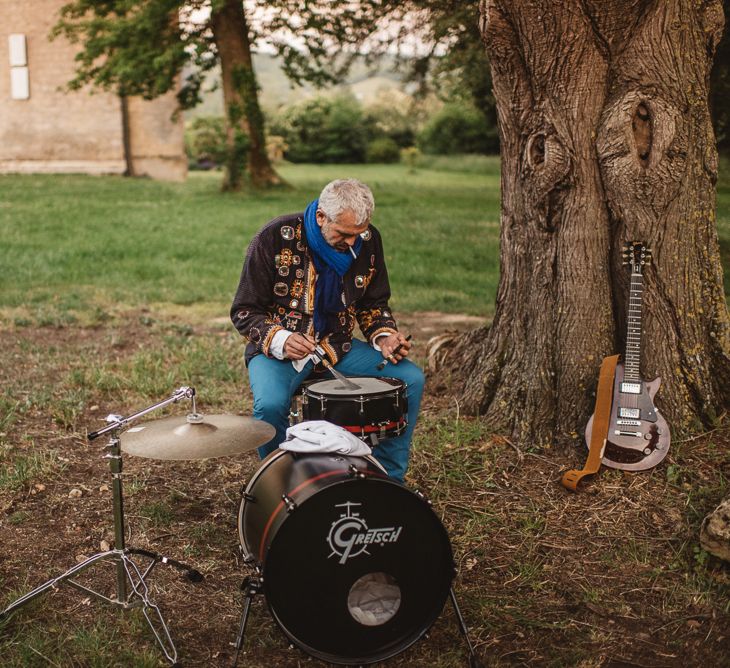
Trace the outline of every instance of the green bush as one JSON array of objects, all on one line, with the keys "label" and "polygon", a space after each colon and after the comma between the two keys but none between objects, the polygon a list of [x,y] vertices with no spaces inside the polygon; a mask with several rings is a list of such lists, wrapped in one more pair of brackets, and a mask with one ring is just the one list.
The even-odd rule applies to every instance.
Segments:
[{"label": "green bush", "polygon": [[296,163],[364,163],[370,131],[359,102],[353,97],[348,95],[340,95],[333,97],[317,97],[287,108],[271,125],[271,134],[283,136],[288,147],[285,158]]},{"label": "green bush", "polygon": [[414,173],[418,161],[421,156],[420,150],[414,146],[404,148],[400,150],[400,161],[404,163],[409,167],[409,171]]},{"label": "green bush", "polygon": [[477,153],[481,154],[498,153],[499,149],[497,128],[489,125],[485,116],[477,108],[465,103],[451,103],[446,105],[428,121],[418,136],[418,145],[424,153],[437,154]]},{"label": "green bush", "polygon": [[185,144],[188,157],[191,168],[208,168],[224,164],[226,159],[227,153],[225,121],[223,117],[210,116],[194,118],[187,126],[185,132]]},{"label": "green bush", "polygon": [[368,145],[366,153],[366,159],[368,163],[396,163],[400,161],[400,148],[396,142],[390,137],[383,137],[372,140]]},{"label": "green bush", "polygon": [[400,147],[412,146],[416,139],[416,121],[413,114],[410,114],[400,106],[396,104],[387,105],[381,102],[368,107],[365,111],[367,124],[373,139],[384,136],[390,138]]}]

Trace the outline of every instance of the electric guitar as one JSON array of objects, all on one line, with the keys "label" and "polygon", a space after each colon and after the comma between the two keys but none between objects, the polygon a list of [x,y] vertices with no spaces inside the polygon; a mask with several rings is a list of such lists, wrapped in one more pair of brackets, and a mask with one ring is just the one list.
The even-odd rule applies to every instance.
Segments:
[{"label": "electric guitar", "polygon": [[[643,268],[650,262],[651,251],[641,242],[633,242],[624,248],[624,263],[631,267],[631,278],[628,308],[626,346],[624,361],[618,364],[615,373],[610,423],[602,461],[608,467],[632,471],[646,470],[659,464],[669,452],[670,436],[668,425],[654,405],[654,399],[661,382],[660,376],[648,383],[640,377],[642,321]],[[590,445],[594,416],[592,416],[587,425],[585,433],[586,443]]]}]

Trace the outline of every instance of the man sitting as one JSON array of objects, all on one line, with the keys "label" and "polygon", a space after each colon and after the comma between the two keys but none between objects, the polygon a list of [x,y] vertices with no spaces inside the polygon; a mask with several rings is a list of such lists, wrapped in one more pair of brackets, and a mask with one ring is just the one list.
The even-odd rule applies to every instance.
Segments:
[{"label": "man sitting", "polygon": [[[318,344],[335,369],[349,376],[388,376],[397,378],[407,384],[408,426],[400,435],[380,442],[372,452],[393,479],[402,481],[407,468],[411,440],[420,406],[424,383],[423,372],[406,358],[412,345],[399,331],[388,304],[390,290],[380,234],[370,223],[374,207],[373,195],[366,185],[354,179],[334,180],[325,186],[318,199],[309,204],[304,212],[278,217],[263,227],[250,243],[231,311],[231,318],[238,331],[248,339],[245,355],[254,402],[254,416],[276,427],[276,436],[258,450],[262,459],[284,441],[292,395],[313,370],[315,363],[311,356]],[[369,344],[352,337],[356,321]],[[384,357],[390,363],[383,369],[376,369]]]}]

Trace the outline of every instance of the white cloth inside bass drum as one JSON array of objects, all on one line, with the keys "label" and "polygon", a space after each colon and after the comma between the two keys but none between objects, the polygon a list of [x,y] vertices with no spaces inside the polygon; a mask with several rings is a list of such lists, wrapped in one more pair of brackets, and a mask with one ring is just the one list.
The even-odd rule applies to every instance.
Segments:
[{"label": "white cloth inside bass drum", "polygon": [[315,657],[335,664],[362,665],[387,659],[409,647],[427,632],[442,610],[455,573],[450,543],[445,529],[425,499],[388,477],[374,458],[319,454],[302,454],[279,450],[268,457],[248,484],[239,510],[239,533],[245,558],[262,569],[264,596],[274,619],[293,644]]}]

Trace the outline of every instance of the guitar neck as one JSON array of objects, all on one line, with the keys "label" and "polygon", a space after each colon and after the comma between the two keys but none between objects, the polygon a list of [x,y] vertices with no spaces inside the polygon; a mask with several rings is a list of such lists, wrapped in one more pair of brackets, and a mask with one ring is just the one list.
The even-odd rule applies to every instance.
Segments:
[{"label": "guitar neck", "polygon": [[628,309],[626,345],[624,360],[624,380],[630,382],[640,382],[640,369],[642,334],[643,275],[632,270]]}]

